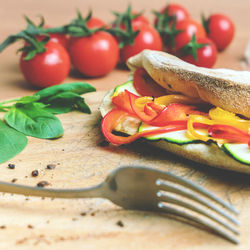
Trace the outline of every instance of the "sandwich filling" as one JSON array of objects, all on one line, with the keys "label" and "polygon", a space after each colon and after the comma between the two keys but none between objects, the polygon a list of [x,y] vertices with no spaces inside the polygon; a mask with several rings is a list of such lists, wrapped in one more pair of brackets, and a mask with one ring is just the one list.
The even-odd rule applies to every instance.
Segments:
[{"label": "sandwich filling", "polygon": [[[169,142],[180,144],[203,142],[204,143],[216,143],[220,149],[226,151],[232,158],[250,166],[250,120],[246,118],[207,103],[198,98],[189,97],[178,93],[172,93],[164,89],[158,85],[149,77],[145,77],[145,72],[140,68],[135,71],[133,80],[116,87],[113,93],[112,98],[113,109],[104,116],[101,126],[103,134],[110,143],[117,145],[130,143],[140,138],[144,138],[148,140],[165,140]],[[115,134],[114,131],[122,131],[121,126],[127,126],[135,126],[133,132],[128,135]]]}]

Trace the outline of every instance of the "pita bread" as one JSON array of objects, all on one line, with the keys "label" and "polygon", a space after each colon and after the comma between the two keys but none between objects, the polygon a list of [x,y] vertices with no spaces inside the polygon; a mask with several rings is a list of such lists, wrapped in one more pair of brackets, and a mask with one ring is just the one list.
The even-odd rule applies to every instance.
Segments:
[{"label": "pita bread", "polygon": [[[141,53],[129,59],[128,64],[129,68],[133,71],[137,68],[141,67],[145,68],[152,78],[163,87],[165,87],[171,84],[171,91],[176,92],[180,92],[189,96],[198,97],[209,102],[212,100],[213,104],[219,103],[221,107],[230,111],[237,110],[241,107],[244,111],[240,114],[250,117],[250,94],[249,90],[250,86],[250,81],[246,81],[250,78],[250,72],[244,72],[236,74],[236,71],[220,69],[221,70],[211,70],[194,66],[181,61],[177,58],[162,52],[145,50]],[[221,149],[214,143],[207,144],[203,143],[193,143],[180,145],[163,140],[155,141],[149,141],[145,140],[145,143],[149,143],[157,147],[181,156],[198,163],[224,169],[250,174],[250,166],[237,161]],[[125,133],[129,135],[135,134],[140,124],[140,120],[136,118],[129,118],[116,128],[117,131]],[[112,102],[112,95],[114,90],[110,90],[105,96],[101,104],[100,109],[102,116],[106,115],[113,107]],[[222,101],[219,97],[223,88],[227,92],[229,100],[225,100],[225,94],[222,95]],[[226,109],[225,106],[231,100],[234,104],[230,105],[230,109]],[[245,103],[241,104],[236,98],[241,98]],[[188,79],[189,83],[184,83],[188,86],[183,86],[185,79]],[[219,89],[215,97],[210,96]],[[176,86],[174,85],[176,81],[180,81]],[[222,86],[218,86],[221,82]],[[206,84],[211,85],[206,87]],[[239,90],[241,94],[237,92]]]},{"label": "pita bread", "polygon": [[171,92],[181,93],[188,96],[201,98],[204,101],[231,112],[243,115],[247,118],[250,118],[250,71],[238,71],[226,69],[211,69],[199,67],[193,65],[185,62],[176,57],[164,52],[149,50],[144,50],[144,51],[128,60],[127,65],[133,72],[137,68],[144,68],[153,79],[160,85]]}]

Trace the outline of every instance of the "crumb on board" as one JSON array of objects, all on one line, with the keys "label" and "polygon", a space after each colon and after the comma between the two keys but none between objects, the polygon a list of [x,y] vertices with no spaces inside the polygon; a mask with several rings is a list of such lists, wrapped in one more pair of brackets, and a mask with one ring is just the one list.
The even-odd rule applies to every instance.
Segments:
[{"label": "crumb on board", "polygon": [[121,227],[124,227],[124,223],[120,220],[116,222],[116,226],[117,225]]},{"label": "crumb on board", "polygon": [[37,187],[44,187],[50,185],[50,183],[46,181],[41,181],[37,183]]},{"label": "crumb on board", "polygon": [[55,169],[56,165],[54,164],[48,164],[46,167],[46,169],[53,170],[51,169]]}]

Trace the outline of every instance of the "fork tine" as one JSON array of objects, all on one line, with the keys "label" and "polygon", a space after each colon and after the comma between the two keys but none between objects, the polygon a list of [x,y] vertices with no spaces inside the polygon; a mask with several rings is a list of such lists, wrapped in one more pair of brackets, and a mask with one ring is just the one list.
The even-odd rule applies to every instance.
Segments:
[{"label": "fork tine", "polygon": [[208,213],[208,211],[204,209],[198,207],[193,204],[189,203],[179,199],[180,198],[170,196],[159,191],[157,194],[157,195],[161,200],[161,202],[165,202],[175,204],[186,208],[196,212],[203,215],[220,224],[229,230],[238,235],[239,233],[236,229],[224,221],[217,215],[215,215]]},{"label": "fork tine", "polygon": [[174,214],[181,217],[194,221],[197,223],[201,224],[213,230],[219,234],[220,235],[234,243],[237,244],[239,243],[239,240],[233,235],[228,232],[229,231],[224,230],[205,219],[201,217],[198,217],[194,215],[187,211],[180,210],[174,207],[169,206],[165,205],[160,202],[158,203],[159,211],[163,210],[162,211],[169,213]]},{"label": "fork tine", "polygon": [[185,197],[198,202],[215,211],[223,216],[232,222],[237,225],[239,225],[239,221],[237,220],[232,216],[226,212],[226,211],[212,203],[202,197],[190,192],[187,190],[180,188],[176,186],[172,186],[171,184],[164,182],[160,180],[156,180],[156,185],[158,185],[160,190],[164,191],[168,191],[174,193],[179,194]]},{"label": "fork tine", "polygon": [[235,214],[238,214],[238,211],[230,204],[226,202],[219,197],[210,192],[201,186],[198,185],[186,179],[184,179],[178,176],[173,174],[173,173],[161,171],[157,171],[159,172],[159,178],[157,179],[161,179],[171,181],[175,183],[177,183],[199,193],[202,194],[208,198],[209,198],[222,206],[226,208]]}]

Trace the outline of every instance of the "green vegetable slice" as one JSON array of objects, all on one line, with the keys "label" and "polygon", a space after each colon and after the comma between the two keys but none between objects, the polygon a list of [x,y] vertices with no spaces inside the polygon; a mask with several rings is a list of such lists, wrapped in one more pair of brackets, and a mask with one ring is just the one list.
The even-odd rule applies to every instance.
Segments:
[{"label": "green vegetable slice", "polygon": [[235,144],[229,143],[225,143],[227,144],[223,144],[223,148],[227,153],[240,162],[250,165],[250,149],[248,145],[249,144],[239,144],[233,143]]},{"label": "green vegetable slice", "polygon": [[19,132],[5,124],[1,119],[0,122],[0,145],[1,143],[0,152],[0,163],[2,163],[12,158],[22,151],[26,146],[28,141],[26,136],[22,133]]},{"label": "green vegetable slice", "polygon": [[[197,142],[200,140],[195,140],[187,136],[187,130],[180,130],[178,131],[163,133],[158,135],[154,135],[149,137],[144,137],[148,140],[165,140],[169,142],[175,143],[180,145],[190,143]],[[144,123],[142,123],[139,128],[139,132],[145,131],[151,129],[149,130],[156,128],[156,127],[151,126]]]},{"label": "green vegetable slice", "polygon": [[114,91],[114,95],[116,95],[125,90],[127,90],[136,95],[139,95],[135,89],[133,85],[133,81],[131,80],[129,81],[128,81],[116,87]]}]

